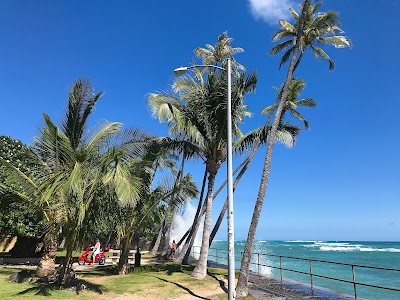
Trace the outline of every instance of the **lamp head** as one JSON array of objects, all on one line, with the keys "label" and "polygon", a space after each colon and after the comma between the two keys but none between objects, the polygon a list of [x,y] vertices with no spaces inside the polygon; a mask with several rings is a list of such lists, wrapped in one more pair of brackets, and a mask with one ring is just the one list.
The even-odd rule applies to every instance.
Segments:
[{"label": "lamp head", "polygon": [[176,76],[180,76],[187,72],[189,68],[187,67],[181,67],[177,68],[173,71]]}]

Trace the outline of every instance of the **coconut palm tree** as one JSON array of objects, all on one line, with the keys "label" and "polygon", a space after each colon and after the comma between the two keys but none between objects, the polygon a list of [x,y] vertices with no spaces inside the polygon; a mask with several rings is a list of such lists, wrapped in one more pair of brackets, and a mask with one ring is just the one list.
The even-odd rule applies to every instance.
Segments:
[{"label": "coconut palm tree", "polygon": [[[312,98],[308,98],[298,99],[299,96],[305,87],[306,83],[304,80],[296,79],[292,79],[288,89],[288,93],[286,99],[281,116],[280,122],[283,126],[283,122],[286,112],[290,112],[291,115],[304,123],[305,128],[309,130],[309,123],[301,114],[297,109],[300,107],[313,108],[317,105],[316,101]],[[261,110],[261,114],[266,114],[274,111],[275,108],[273,104]],[[282,92],[283,87],[279,90],[275,86],[274,88],[279,96]]]},{"label": "coconut palm tree", "polygon": [[[289,91],[285,105],[281,115],[280,123],[277,131],[275,140],[283,143],[288,147],[294,146],[296,138],[300,132],[300,128],[296,126],[284,122],[284,117],[287,111],[289,111],[293,117],[303,122],[306,129],[309,129],[309,122],[297,111],[298,107],[304,107],[311,108],[316,107],[316,102],[314,99],[310,98],[297,99],[305,86],[305,80],[293,79],[289,87]],[[251,152],[248,157],[244,161],[244,163],[239,173],[236,177],[233,184],[233,189],[235,190],[240,180],[248,168],[255,154],[259,147],[267,142],[268,134],[271,130],[271,126],[262,126],[248,133],[235,142],[234,151],[242,154],[252,147]],[[211,244],[222,222],[223,218],[228,206],[228,200],[227,198],[211,233],[210,240],[210,244]],[[266,114],[267,112],[271,116],[276,107],[274,104],[262,109],[261,114]],[[273,88],[277,91],[278,97],[282,91],[275,87]]]},{"label": "coconut palm tree", "polygon": [[[202,248],[199,262],[192,275],[197,278],[202,278],[206,276],[206,265],[208,253],[211,216],[211,205],[215,178],[220,166],[226,157],[226,72],[211,71],[204,76],[202,72],[195,69],[192,76],[179,77],[173,84],[174,92],[179,95],[169,94],[150,94],[149,103],[154,115],[162,121],[170,123],[170,127],[176,136],[185,138],[193,147],[197,149],[196,153],[204,160],[208,174],[208,184],[206,200],[206,213],[203,234]],[[254,91],[256,82],[256,75],[252,74],[248,76],[244,73],[233,79],[232,100],[233,135],[237,136],[241,133],[237,125],[249,113],[243,103],[244,96],[248,93]]]},{"label": "coconut palm tree", "polygon": [[221,66],[229,57],[231,60],[232,68],[237,76],[239,70],[241,71],[245,71],[244,66],[239,63],[235,60],[233,56],[234,54],[244,52],[244,49],[239,47],[232,47],[231,44],[233,42],[233,38],[228,37],[227,32],[223,32],[218,38],[216,45],[214,46],[207,44],[205,48],[201,47],[196,48],[194,52],[196,56],[202,59],[202,64],[209,65],[217,65]]},{"label": "coconut palm tree", "polygon": [[[60,284],[67,284],[71,267],[72,252],[81,234],[83,227],[91,202],[105,188],[111,188],[121,201],[129,201],[138,190],[138,183],[125,184],[131,179],[121,163],[136,157],[142,153],[147,135],[137,130],[127,130],[122,132],[120,123],[103,122],[91,131],[87,131],[87,121],[96,103],[101,98],[101,93],[95,94],[89,80],[79,80],[74,83],[69,92],[68,104],[65,116],[59,129],[48,115],[44,114],[45,125],[40,129],[40,134],[35,140],[34,148],[35,154],[32,159],[32,164],[39,166],[40,176],[32,176],[33,180],[24,174],[19,173],[19,181],[25,188],[25,193],[18,193],[22,196],[28,195],[42,205],[48,219],[47,231],[55,235],[61,231],[65,238],[66,256],[58,278]],[[115,141],[123,139],[124,143],[116,144]],[[121,138],[115,138],[116,134],[121,134]]]},{"label": "coconut palm tree", "polygon": [[[301,51],[305,51],[308,41],[305,45],[305,37],[308,32],[306,23],[307,19],[310,15],[310,12],[315,11],[310,2],[310,0],[304,0],[301,9],[301,13],[298,19],[296,29],[296,38],[292,41],[294,45],[292,50],[290,50],[289,54],[285,53],[281,63],[287,61],[291,54],[290,62],[285,81],[283,85],[282,90],[278,98],[278,103],[268,140],[267,149],[260,185],[250,226],[244,252],[241,263],[241,267],[236,290],[238,298],[248,295],[248,278],[251,255],[253,248],[256,230],[262,207],[268,183],[273,148],[277,130],[281,121],[281,117],[285,104],[289,90],[290,83],[292,82],[293,74],[301,59]],[[335,22],[332,26],[337,26]]]},{"label": "coconut palm tree", "polygon": [[[337,48],[351,47],[351,42],[348,37],[336,34],[344,33],[340,27],[340,21],[337,12],[331,11],[320,13],[316,13],[323,3],[318,2],[314,5],[310,4],[304,14],[304,19],[300,44],[300,53],[295,64],[294,71],[302,59],[307,48],[310,48],[317,59],[321,58],[329,61],[329,69],[333,71],[334,63],[329,56],[321,47],[325,44],[330,44]],[[273,36],[273,41],[283,40],[268,52],[273,55],[285,51],[280,63],[280,67],[288,60],[295,50],[296,40],[300,19],[299,14],[291,8],[288,8],[294,19],[294,25],[284,19],[279,21],[281,27]]]}]

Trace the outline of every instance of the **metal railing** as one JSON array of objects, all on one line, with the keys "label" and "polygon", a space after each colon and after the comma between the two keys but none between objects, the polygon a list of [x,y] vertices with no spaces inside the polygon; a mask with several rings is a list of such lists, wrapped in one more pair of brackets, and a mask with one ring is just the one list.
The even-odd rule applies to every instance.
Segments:
[{"label": "metal railing", "polygon": [[[371,266],[356,264],[343,263],[331,261],[314,259],[303,258],[270,254],[258,253],[253,253],[252,258],[257,257],[256,262],[250,260],[250,265],[255,265],[257,270],[256,274],[261,275],[260,267],[265,267],[273,269],[279,269],[280,279],[281,285],[284,279],[282,275],[282,271],[292,272],[309,276],[310,280],[310,285],[311,295],[314,296],[314,285],[313,278],[321,278],[344,283],[351,284],[353,288],[354,299],[357,300],[357,287],[360,286],[396,292],[400,292],[400,288],[397,288],[366,283],[367,282],[356,281],[356,277],[355,268],[375,270],[381,270],[395,272],[399,272],[400,276],[400,269]],[[318,274],[313,272],[313,263],[320,263],[334,265],[351,267],[351,280],[344,279]],[[308,272],[283,267],[283,259],[291,259],[305,262],[309,265]],[[210,248],[209,254],[209,260],[217,263],[218,264],[225,265],[227,264],[220,262],[227,259],[227,255],[219,255],[222,253],[227,253],[227,249]],[[260,256],[268,257],[279,258],[279,266],[275,266],[273,265],[260,263]],[[193,256],[200,253],[200,246],[193,246],[192,251]],[[240,253],[240,260],[235,256],[235,261],[240,263],[244,252],[240,251],[235,251],[236,253]],[[400,299],[400,293],[399,293],[397,299]],[[194,249],[199,248],[198,252]],[[210,258],[214,258],[216,260],[210,259]]]}]

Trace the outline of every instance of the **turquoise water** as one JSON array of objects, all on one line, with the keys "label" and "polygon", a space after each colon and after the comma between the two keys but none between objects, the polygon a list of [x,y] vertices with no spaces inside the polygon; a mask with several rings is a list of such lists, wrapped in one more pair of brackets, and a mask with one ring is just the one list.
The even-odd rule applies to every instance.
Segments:
[{"label": "turquoise water", "polygon": [[[280,277],[280,260],[279,256],[283,256],[343,263],[359,265],[398,269],[399,271],[392,271],[354,267],[356,282],[398,289],[400,288],[400,242],[350,242],[328,241],[256,241],[253,253],[260,253],[260,255],[254,254],[251,261],[255,263],[251,267],[252,272],[259,272],[267,276]],[[308,273],[303,274],[282,270],[282,277],[310,284],[310,262],[306,260],[300,260],[282,257],[282,268]],[[311,262],[312,273],[344,280],[352,281],[352,267],[320,262]],[[365,287],[356,285],[358,299],[400,299],[400,292],[382,290],[377,288]],[[320,278],[313,276],[313,285],[322,287],[354,296],[354,289],[353,284]],[[222,264],[227,264],[227,241],[216,241],[212,243],[209,259]],[[236,269],[240,269],[240,257],[245,245],[245,241],[236,241],[235,250]],[[255,265],[259,261],[262,266]]]}]

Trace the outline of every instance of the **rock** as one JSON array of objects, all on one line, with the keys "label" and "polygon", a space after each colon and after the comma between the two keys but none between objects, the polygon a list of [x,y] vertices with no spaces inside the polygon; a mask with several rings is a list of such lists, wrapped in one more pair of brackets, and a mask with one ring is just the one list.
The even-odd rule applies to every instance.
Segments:
[{"label": "rock", "polygon": [[19,272],[17,272],[10,275],[9,278],[10,281],[19,283],[26,282],[30,281],[32,276],[31,272],[26,270],[22,270]]}]

